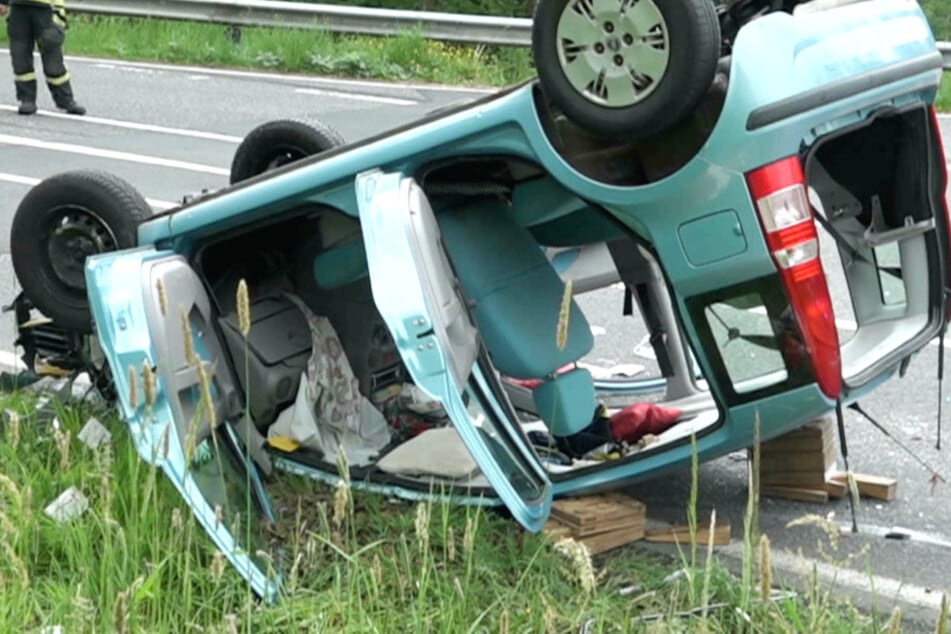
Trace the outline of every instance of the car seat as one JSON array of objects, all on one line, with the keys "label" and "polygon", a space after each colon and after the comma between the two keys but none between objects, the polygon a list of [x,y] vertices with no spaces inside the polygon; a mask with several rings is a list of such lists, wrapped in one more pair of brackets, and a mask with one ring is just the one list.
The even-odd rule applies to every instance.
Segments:
[{"label": "car seat", "polygon": [[585,428],[593,421],[596,409],[594,382],[589,372],[580,368],[556,374],[559,369],[578,360],[593,348],[593,338],[590,327],[575,301],[571,299],[566,344],[559,350],[556,335],[565,286],[527,229],[519,225],[507,206],[500,200],[483,199],[445,211],[437,215],[443,242],[484,343],[496,368],[505,375],[523,379],[538,379],[543,382],[532,392],[537,411],[554,436],[569,436]]}]

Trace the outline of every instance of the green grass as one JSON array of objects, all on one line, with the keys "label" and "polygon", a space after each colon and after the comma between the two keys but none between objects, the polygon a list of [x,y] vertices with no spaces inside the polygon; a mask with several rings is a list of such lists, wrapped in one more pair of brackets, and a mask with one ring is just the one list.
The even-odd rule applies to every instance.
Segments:
[{"label": "green grass", "polygon": [[951,77],[951,73],[945,73],[944,78],[940,85],[936,104],[939,111],[944,112],[951,112]]},{"label": "green grass", "polygon": [[[368,37],[344,36],[325,32],[284,29],[247,28],[241,30],[240,41],[236,43],[227,29],[219,25],[153,20],[74,16],[68,33],[66,47],[68,53],[87,56],[258,69],[347,77],[407,80],[464,85],[503,86],[529,78],[534,72],[527,49],[514,47],[486,47],[457,45],[425,40],[416,32],[409,32],[393,37]],[[7,45],[7,34],[0,31],[0,45]]]},{"label": "green grass", "polygon": [[[746,584],[728,573],[702,544],[694,544],[679,562],[650,556],[632,546],[590,560],[583,552],[568,557],[548,536],[528,534],[494,511],[444,505],[395,503],[380,496],[341,491],[294,476],[279,476],[268,485],[275,504],[290,519],[271,531],[286,547],[292,566],[283,600],[270,607],[259,606],[235,571],[223,563],[175,491],[156,470],[138,459],[123,425],[106,413],[75,406],[36,413],[32,397],[13,394],[0,397],[0,410],[19,412],[14,422],[6,413],[0,438],[0,514],[0,631],[30,631],[58,623],[68,632],[277,632],[281,631],[384,632],[575,632],[591,618],[596,625],[591,631],[645,631],[646,625],[632,620],[654,614],[667,615],[664,623],[652,625],[656,632],[879,632],[884,619],[864,616],[832,600],[832,592],[816,586],[807,598],[764,603],[759,588],[765,574],[763,565],[754,562],[756,543],[749,541]],[[43,514],[43,508],[70,485],[79,488],[91,502],[88,512],[62,526]],[[93,452],[75,438],[91,412],[113,431],[113,445]],[[676,618],[674,611],[708,608],[710,615]],[[621,596],[619,588],[640,583],[638,592]],[[681,566],[687,573],[672,581],[662,580]],[[54,413],[62,424],[58,433],[50,423]]]}]

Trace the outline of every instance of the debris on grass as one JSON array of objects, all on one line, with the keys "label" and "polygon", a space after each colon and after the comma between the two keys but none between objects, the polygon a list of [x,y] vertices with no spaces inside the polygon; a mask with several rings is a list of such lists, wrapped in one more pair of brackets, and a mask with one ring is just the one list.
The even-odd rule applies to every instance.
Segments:
[{"label": "debris on grass", "polygon": [[44,509],[45,514],[55,520],[61,523],[65,523],[83,514],[89,507],[89,503],[86,497],[74,486],[66,490]]}]

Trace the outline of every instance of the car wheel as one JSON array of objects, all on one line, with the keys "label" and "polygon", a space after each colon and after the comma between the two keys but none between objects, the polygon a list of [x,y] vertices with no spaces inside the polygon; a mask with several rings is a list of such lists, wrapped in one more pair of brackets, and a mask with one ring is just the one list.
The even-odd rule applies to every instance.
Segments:
[{"label": "car wheel", "polygon": [[322,123],[296,120],[276,120],[261,125],[250,132],[236,150],[232,163],[230,177],[231,185],[299,160],[345,144],[345,140],[337,131]]},{"label": "car wheel", "polygon": [[133,247],[137,242],[137,226],[152,215],[152,210],[143,197],[127,182],[109,173],[85,170],[61,173],[44,180],[31,189],[18,206],[13,219],[11,231],[11,258],[15,274],[26,296],[36,308],[62,328],[85,333],[92,332],[92,321],[86,292],[85,263],[88,256]]},{"label": "car wheel", "polygon": [[575,123],[596,133],[641,138],[662,132],[680,121],[696,107],[713,80],[720,52],[720,27],[714,4],[711,0],[538,0],[533,18],[532,49],[539,80],[548,100]]}]

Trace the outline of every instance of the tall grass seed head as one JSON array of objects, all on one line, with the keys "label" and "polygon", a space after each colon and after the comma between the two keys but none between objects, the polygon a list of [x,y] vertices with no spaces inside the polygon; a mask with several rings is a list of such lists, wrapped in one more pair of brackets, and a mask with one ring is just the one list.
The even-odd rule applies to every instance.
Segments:
[{"label": "tall grass seed head", "polygon": [[137,374],[134,366],[129,366],[127,374],[128,374],[128,385],[129,383],[128,393],[129,407],[134,410],[137,409],[138,404],[137,389]]},{"label": "tall grass seed head", "polygon": [[184,307],[180,307],[180,315],[183,339],[183,350],[187,364],[193,367],[197,365],[198,359],[195,350],[192,330],[188,315]]},{"label": "tall grass seed head", "polygon": [[430,534],[430,505],[426,503],[418,503],[416,509],[414,522],[414,526],[417,542],[421,551],[428,550]]},{"label": "tall grass seed head", "polygon": [[469,514],[466,519],[466,523],[463,538],[463,550],[467,559],[471,557],[474,547],[477,529],[477,525],[475,517]]},{"label": "tall grass seed head", "polygon": [[11,409],[6,410],[7,420],[7,437],[10,447],[15,450],[18,446],[20,439],[20,418],[18,412]]},{"label": "tall grass seed head", "polygon": [[125,590],[117,594],[114,605],[113,616],[113,630],[118,634],[125,634],[129,633],[128,624],[127,596]]},{"label": "tall grass seed head", "polygon": [[217,428],[218,422],[217,417],[217,413],[211,391],[211,381],[204,362],[199,362],[197,366],[201,397],[201,402],[208,419],[209,428],[213,429]]},{"label": "tall grass seed head", "polygon": [[168,310],[168,297],[163,278],[159,278],[156,283],[157,295],[160,309],[162,317],[167,316]]},{"label": "tall grass seed head", "polygon": [[54,437],[60,456],[60,460],[59,467],[62,472],[69,468],[70,461],[70,452],[71,430],[54,429]]},{"label": "tall grass seed head", "polygon": [[143,385],[146,404],[149,410],[151,410],[156,400],[156,378],[151,365],[147,359],[143,359]]},{"label": "tall grass seed head", "polygon": [[345,522],[348,516],[352,501],[349,483],[344,480],[339,480],[336,486],[334,494],[333,511],[332,523],[336,528],[340,528]]},{"label": "tall grass seed head", "polygon": [[247,337],[251,328],[250,305],[248,287],[245,279],[241,279],[238,284],[236,294],[236,300],[238,316],[239,329],[243,336]]},{"label": "tall grass seed head", "polygon": [[760,571],[761,594],[764,601],[769,601],[772,595],[772,580],[771,557],[771,550],[769,537],[764,532],[760,539],[760,555],[759,559]]},{"label": "tall grass seed head", "polygon": [[216,585],[220,581],[225,571],[225,560],[220,550],[216,550],[212,557],[212,559],[209,567],[211,576]]},{"label": "tall grass seed head", "polygon": [[902,614],[901,607],[896,605],[893,609],[888,623],[885,630],[886,634],[901,634],[901,626]]},{"label": "tall grass seed head", "polygon": [[454,528],[451,525],[448,527],[446,541],[447,539],[447,557],[450,562],[454,562],[456,558],[456,549]]},{"label": "tall grass seed head", "polygon": [[569,570],[584,591],[590,594],[596,587],[596,576],[590,554],[586,545],[569,537],[565,537],[557,541],[554,545],[555,550],[568,558]]},{"label": "tall grass seed head", "polygon": [[568,335],[570,323],[570,313],[572,297],[572,280],[569,280],[565,285],[562,301],[560,308],[556,333],[556,343],[559,350],[564,350],[567,344]]}]

